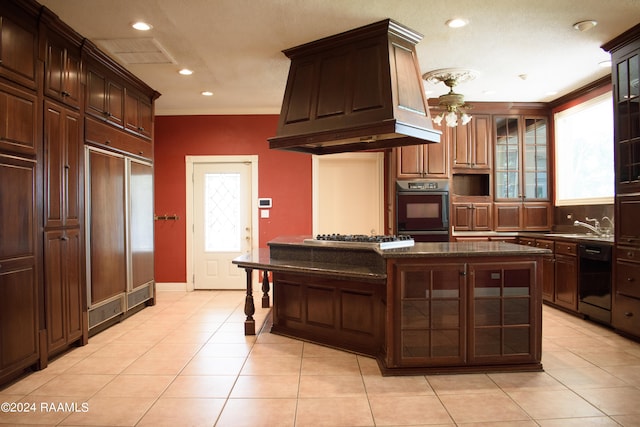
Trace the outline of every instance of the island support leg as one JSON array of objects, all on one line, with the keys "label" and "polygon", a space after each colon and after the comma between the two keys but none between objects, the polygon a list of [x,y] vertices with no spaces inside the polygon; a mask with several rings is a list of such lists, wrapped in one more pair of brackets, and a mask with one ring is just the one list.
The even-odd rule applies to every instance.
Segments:
[{"label": "island support leg", "polygon": [[245,268],[246,274],[246,296],[245,301],[244,312],[247,317],[244,324],[245,335],[255,335],[255,321],[253,315],[255,312],[255,307],[252,292],[252,268]]},{"label": "island support leg", "polygon": [[270,306],[269,296],[270,286],[268,274],[269,272],[265,270],[263,272],[262,289],[263,293],[262,300],[262,308],[269,308]]}]

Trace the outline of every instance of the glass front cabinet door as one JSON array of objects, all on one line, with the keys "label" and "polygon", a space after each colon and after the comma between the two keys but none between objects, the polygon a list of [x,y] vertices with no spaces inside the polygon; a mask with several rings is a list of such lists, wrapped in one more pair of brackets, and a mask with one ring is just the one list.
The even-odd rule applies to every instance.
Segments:
[{"label": "glass front cabinet door", "polygon": [[519,230],[546,230],[551,226],[552,214],[549,190],[549,145],[547,117],[513,116],[496,116],[494,122],[496,139],[494,171],[495,185],[495,211],[496,231]]}]

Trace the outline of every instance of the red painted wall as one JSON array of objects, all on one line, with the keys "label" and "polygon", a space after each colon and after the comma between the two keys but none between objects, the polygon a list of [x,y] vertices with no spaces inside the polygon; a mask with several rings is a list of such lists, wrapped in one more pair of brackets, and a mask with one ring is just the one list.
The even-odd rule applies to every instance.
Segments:
[{"label": "red painted wall", "polygon": [[155,221],[155,277],[157,282],[186,282],[186,206],[185,155],[258,155],[259,197],[269,197],[274,200],[269,219],[259,218],[259,247],[266,247],[267,242],[277,236],[308,234],[312,232],[311,155],[269,149],[267,138],[275,135],[278,115],[245,115],[239,116],[156,116],[155,121],[155,139],[154,158],[155,180],[155,215],[174,214],[180,216],[178,221]]}]

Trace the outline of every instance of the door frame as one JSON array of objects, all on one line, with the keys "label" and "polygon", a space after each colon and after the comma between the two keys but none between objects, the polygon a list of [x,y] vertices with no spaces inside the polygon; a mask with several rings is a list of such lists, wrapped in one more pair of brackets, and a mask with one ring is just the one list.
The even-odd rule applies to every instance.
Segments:
[{"label": "door frame", "polygon": [[185,156],[186,200],[186,291],[195,291],[194,274],[194,250],[193,246],[194,242],[193,235],[194,226],[193,199],[194,183],[193,176],[195,164],[212,163],[251,163],[251,240],[252,238],[251,250],[259,248],[258,211],[258,155],[203,155],[201,156]]}]

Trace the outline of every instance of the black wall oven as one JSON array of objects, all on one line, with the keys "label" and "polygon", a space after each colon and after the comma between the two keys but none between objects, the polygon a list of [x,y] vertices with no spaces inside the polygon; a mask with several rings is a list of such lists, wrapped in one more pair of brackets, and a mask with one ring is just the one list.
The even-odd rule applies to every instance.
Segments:
[{"label": "black wall oven", "polygon": [[412,236],[416,242],[436,242],[449,240],[449,184],[447,180],[430,180],[426,181],[396,181],[396,230],[399,235],[407,234]]}]

